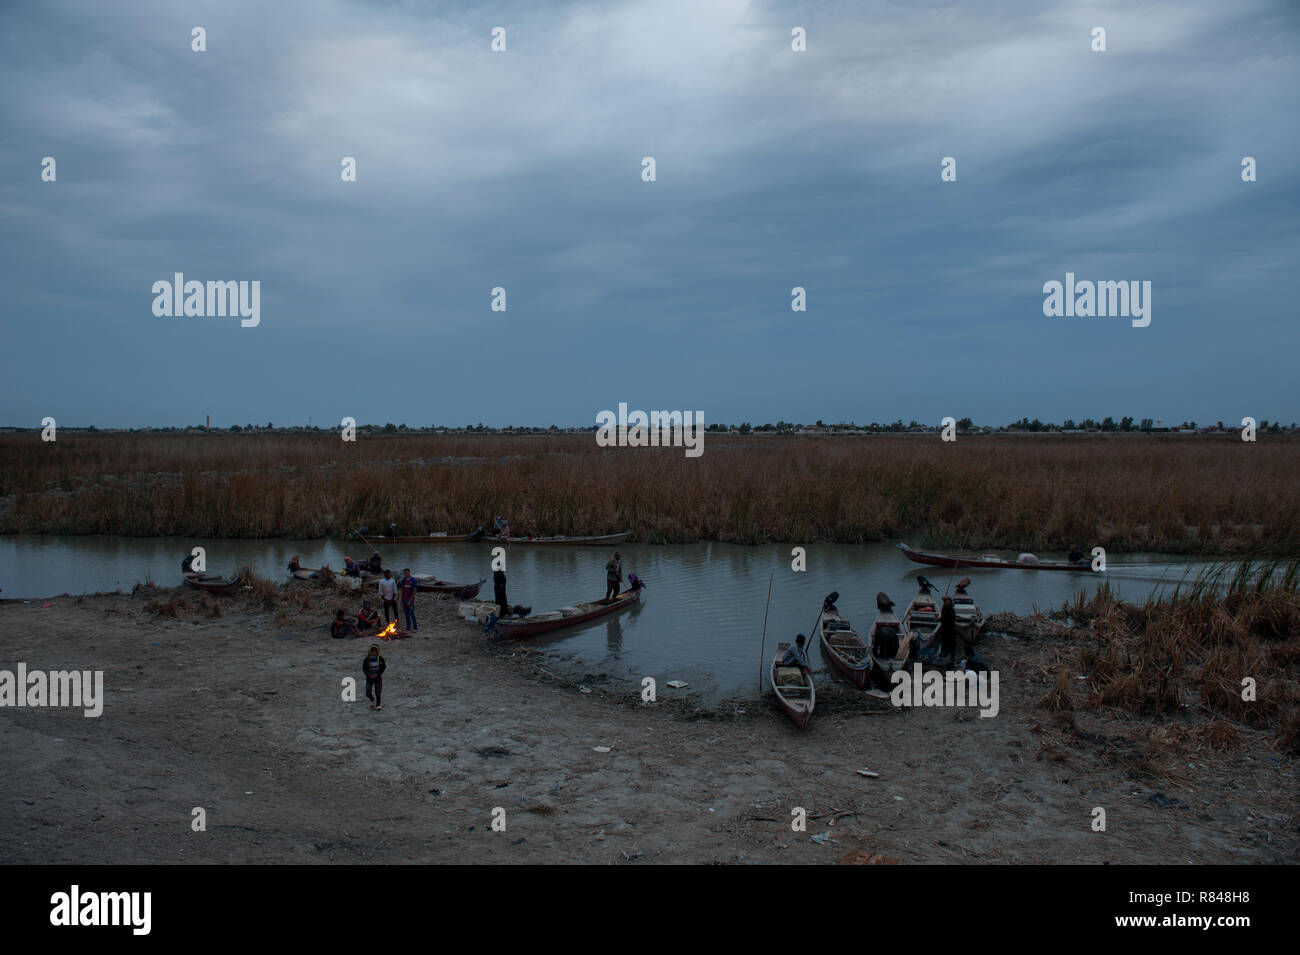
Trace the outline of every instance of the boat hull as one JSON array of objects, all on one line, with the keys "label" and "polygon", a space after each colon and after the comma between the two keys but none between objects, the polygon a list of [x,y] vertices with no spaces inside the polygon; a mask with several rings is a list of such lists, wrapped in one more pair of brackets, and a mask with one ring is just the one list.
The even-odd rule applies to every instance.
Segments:
[{"label": "boat hull", "polygon": [[[870,671],[870,663],[867,645],[853,629],[827,629],[827,621],[845,621],[836,613],[824,616],[820,637],[820,646],[823,657],[834,666],[841,675],[858,688],[864,688],[868,682]],[[862,651],[855,654],[855,650]]]},{"label": "boat hull", "polygon": [[895,545],[913,562],[926,565],[957,569],[1012,569],[1038,571],[1060,571],[1080,573],[1091,573],[1091,565],[1087,563],[1049,562],[1026,563],[989,557],[967,557],[931,554],[910,549],[905,544],[899,543]]},{"label": "boat hull", "polygon": [[239,580],[229,580],[219,577],[207,577],[195,574],[186,574],[184,581],[186,585],[204,592],[216,595],[233,595],[238,591]]},{"label": "boat hull", "polygon": [[792,691],[788,697],[777,680],[777,672],[780,661],[789,647],[788,643],[778,644],[777,651],[772,660],[769,676],[779,707],[801,732],[806,730],[815,707],[815,687],[810,674],[803,674],[803,684],[797,687],[787,686],[783,688]]},{"label": "boat hull", "polygon": [[528,637],[543,633],[576,625],[621,611],[637,603],[640,598],[640,589],[622,592],[615,600],[608,604],[597,602],[579,606],[589,608],[581,613],[552,619],[540,620],[498,620],[495,626],[499,635],[515,638]]},{"label": "boat hull", "polygon": [[626,541],[633,533],[629,530],[624,532],[608,535],[567,537],[505,537],[490,535],[474,537],[470,535],[435,535],[416,537],[366,537],[366,542],[371,545],[390,544],[416,545],[421,544],[441,544],[473,542],[478,543],[550,546],[602,546],[615,545]]}]

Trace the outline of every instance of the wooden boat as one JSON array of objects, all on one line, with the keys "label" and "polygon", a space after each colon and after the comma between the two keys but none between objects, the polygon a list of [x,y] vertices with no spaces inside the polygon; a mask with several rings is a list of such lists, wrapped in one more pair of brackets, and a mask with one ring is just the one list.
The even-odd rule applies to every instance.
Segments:
[{"label": "wooden boat", "polygon": [[921,564],[951,568],[996,568],[1047,571],[1065,571],[1081,573],[1091,572],[1091,561],[1083,561],[1075,563],[1069,562],[1033,561],[1010,560],[992,555],[974,556],[955,556],[932,554],[913,550],[902,542],[895,545],[902,550],[909,560]]},{"label": "wooden boat", "polygon": [[404,537],[366,536],[364,540],[372,544],[384,543],[397,544],[435,544],[471,542],[501,544],[564,546],[607,546],[622,543],[631,536],[632,530],[614,534],[591,536],[566,536],[562,535],[535,537],[506,537],[487,534],[480,535],[468,534],[461,535],[435,534],[419,537]]},{"label": "wooden boat", "polygon": [[417,580],[417,592],[449,593],[461,600],[471,600],[477,596],[482,586],[486,582],[486,578],[480,579],[476,584],[460,584],[441,581],[432,576],[422,576],[414,575]]},{"label": "wooden boat", "polygon": [[495,622],[495,632],[504,637],[529,637],[537,634],[575,625],[623,610],[639,602],[641,586],[634,586],[607,603],[603,600],[589,602],[547,613],[539,613],[516,619],[500,619]]},{"label": "wooden boat", "polygon": [[195,573],[184,573],[184,581],[186,585],[205,592],[220,595],[234,595],[237,591],[239,584],[239,579],[229,579],[215,575],[206,575]]},{"label": "wooden boat", "polygon": [[[476,583],[465,584],[439,580],[435,575],[413,575],[417,582],[417,592],[448,593],[462,600],[470,600],[477,596],[486,578],[481,579]],[[344,573],[334,572],[336,577],[347,579],[359,579],[361,588],[373,587],[377,589],[378,581],[384,579],[383,575],[366,571],[358,578],[350,578]],[[308,580],[317,579],[318,569],[299,567],[288,572],[297,579]],[[400,590],[401,578],[394,574],[393,578],[398,584]]]},{"label": "wooden boat", "polygon": [[806,729],[815,706],[815,688],[811,675],[798,667],[781,666],[780,662],[790,645],[786,642],[778,644],[771,666],[770,677],[779,706],[801,731]]},{"label": "wooden boat", "polygon": [[[877,596],[878,615],[872,625],[868,641],[875,678],[867,689],[877,695],[889,693],[892,688],[891,677],[893,672],[905,666],[911,654],[911,638],[893,611],[893,603],[886,594],[880,592]],[[886,628],[891,629],[891,648],[882,647],[880,637]]]},{"label": "wooden boat", "polygon": [[542,537],[505,537],[485,536],[477,539],[482,542],[530,545],[571,546],[609,546],[619,544],[627,540],[631,536],[632,530],[607,535],[570,537],[561,535]]},{"label": "wooden boat", "polygon": [[822,654],[842,675],[859,688],[866,686],[870,671],[869,648],[859,635],[839,613],[834,604],[829,604],[824,608],[821,621],[820,643]]},{"label": "wooden boat", "polygon": [[966,591],[971,582],[969,578],[964,578],[956,583],[955,591],[952,598],[956,614],[956,630],[959,637],[965,640],[967,644],[974,644],[982,633],[985,623],[985,618],[980,609]]},{"label": "wooden boat", "polygon": [[918,575],[918,592],[905,612],[902,622],[902,632],[909,636],[914,649],[918,650],[930,648],[937,639],[939,627],[939,611],[933,593],[933,586],[924,576]]}]

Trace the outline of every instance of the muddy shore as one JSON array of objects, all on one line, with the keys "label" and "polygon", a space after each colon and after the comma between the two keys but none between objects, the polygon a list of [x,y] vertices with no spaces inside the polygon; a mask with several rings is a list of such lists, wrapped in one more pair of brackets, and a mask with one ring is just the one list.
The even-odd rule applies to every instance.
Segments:
[{"label": "muddy shore", "polygon": [[[1296,760],[1259,731],[1241,728],[1242,744],[1224,753],[1165,742],[1204,717],[1193,707],[1168,719],[1137,719],[1097,709],[1050,713],[1040,702],[1056,683],[1045,658],[1069,645],[1069,629],[1009,618],[997,622],[1008,635],[987,637],[980,651],[1000,675],[1000,711],[986,720],[973,709],[895,709],[834,680],[821,689],[812,727],[801,735],[767,698],[704,705],[659,683],[659,703],[642,704],[638,685],[566,670],[544,655],[494,639],[455,617],[455,602],[423,600],[419,634],[383,644],[388,665],[383,711],[341,699],[344,678],[358,678],[367,640],[331,640],[324,626],[338,597],[304,589],[289,600],[251,592],[223,599],[143,587],[135,593],[0,602],[1,669],[104,671],[103,715],[86,719],[78,709],[0,707],[5,743],[0,752],[0,861],[11,863],[273,863],[280,862],[623,863],[1273,863],[1297,861]],[[807,810],[807,831],[791,831],[792,808]],[[206,832],[190,828],[196,806],[206,810]],[[1092,829],[1096,806],[1106,812],[1105,832]],[[497,808],[504,810],[505,831],[491,828]]]}]

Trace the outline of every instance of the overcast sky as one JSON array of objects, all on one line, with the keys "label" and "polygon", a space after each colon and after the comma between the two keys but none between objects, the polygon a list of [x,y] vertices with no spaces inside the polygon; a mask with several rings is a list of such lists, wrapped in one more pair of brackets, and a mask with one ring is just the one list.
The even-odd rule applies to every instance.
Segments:
[{"label": "overcast sky", "polygon": [[[379,422],[591,425],[602,408],[700,409],[706,421],[922,420],[969,416],[979,423],[1129,415],[1174,420],[1300,419],[1298,364],[1300,5],[1284,0],[1134,2],[688,2],[439,4],[419,2],[46,2],[0,3],[0,311],[3,315],[1,423],[119,426],[212,424]],[[1045,318],[1042,287],[1070,271],[1080,279],[1151,281],[1151,325],[1135,329],[1126,318]],[[229,318],[155,317],[152,284],[181,271],[187,279],[261,281],[260,326]],[[790,310],[792,287],[807,288],[807,312]],[[1242,157],[1256,158],[1258,182],[1241,181]],[[957,159],[957,182],[939,180],[944,156]],[[356,157],[357,182],[341,181],[342,157]],[[1091,28],[1105,27],[1107,52],[1092,52]],[[205,27],[207,52],[191,51],[192,27]],[[494,26],[506,27],[506,52],[490,50]],[[791,50],[792,28],[806,28],[807,52]],[[655,157],[657,181],[641,181],[643,156]],[[44,156],[56,158],[57,181],[41,181]],[[507,311],[490,310],[495,286],[506,288]]]}]

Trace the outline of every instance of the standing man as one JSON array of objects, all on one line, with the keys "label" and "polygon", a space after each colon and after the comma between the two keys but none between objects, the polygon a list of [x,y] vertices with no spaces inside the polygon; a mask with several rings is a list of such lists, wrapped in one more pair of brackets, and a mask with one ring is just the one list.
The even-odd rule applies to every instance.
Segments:
[{"label": "standing man", "polygon": [[621,553],[615,552],[613,558],[606,564],[607,588],[604,602],[609,603],[618,596],[622,577]]},{"label": "standing man", "polygon": [[940,662],[950,664],[956,660],[956,643],[957,639],[955,606],[952,596],[943,596],[939,627]]},{"label": "standing man", "polygon": [[414,610],[414,602],[417,591],[417,580],[411,576],[409,568],[404,568],[403,573],[403,578],[401,582],[401,600],[407,629],[411,631],[417,631],[418,627]]},{"label": "standing man", "polygon": [[366,680],[365,696],[370,700],[372,709],[382,709],[382,676],[386,668],[386,662],[380,654],[378,645],[372,645],[368,654],[363,660],[363,670]]},{"label": "standing man", "polygon": [[397,591],[397,581],[393,579],[391,570],[384,570],[384,577],[378,581],[378,589],[382,601],[386,624],[390,622],[389,612],[391,607],[391,621],[398,621],[398,612],[396,599]]},{"label": "standing man", "polygon": [[499,515],[495,518],[494,527],[494,532],[495,536],[503,538],[508,537],[509,527],[509,522],[503,517]]},{"label": "standing man", "polygon": [[499,606],[499,618],[505,618],[508,613],[509,609],[506,592],[506,573],[502,570],[497,570],[493,571],[494,597],[496,602]]}]

